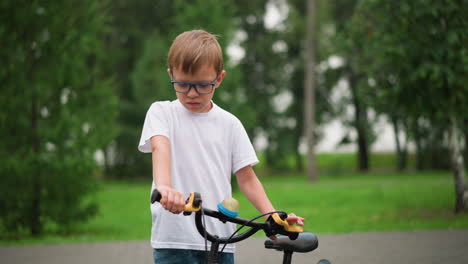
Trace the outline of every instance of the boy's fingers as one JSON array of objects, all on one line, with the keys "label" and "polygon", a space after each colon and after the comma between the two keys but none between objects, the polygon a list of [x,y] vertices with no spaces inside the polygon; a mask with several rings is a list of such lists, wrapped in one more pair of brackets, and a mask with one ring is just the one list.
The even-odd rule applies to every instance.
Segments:
[{"label": "boy's fingers", "polygon": [[302,219],[299,217],[291,217],[293,218],[289,218],[288,221],[291,224],[297,223],[299,225],[303,225],[303,219]]},{"label": "boy's fingers", "polygon": [[175,194],[173,206],[173,213],[178,214],[184,211],[185,202],[182,194],[177,192]]},{"label": "boy's fingers", "polygon": [[304,222],[304,218],[298,217],[296,221],[297,224],[301,226],[303,226],[304,225],[303,220]]},{"label": "boy's fingers", "polygon": [[177,214],[183,212],[185,204],[184,198],[182,194],[174,190],[172,190],[168,192],[167,197],[165,203],[163,206],[164,208],[172,213]]},{"label": "boy's fingers", "polygon": [[168,191],[167,187],[163,186],[159,186],[161,187],[158,187],[158,191],[160,192],[161,196],[160,205],[161,203],[162,207],[166,209],[167,205],[167,200],[169,199],[167,199],[169,191]]},{"label": "boy's fingers", "polygon": [[161,197],[160,203],[162,207],[166,210],[172,212],[170,213],[178,214],[182,212],[184,208],[185,202],[182,194],[170,188],[163,186],[165,187],[160,187],[159,190],[161,194],[162,199]]},{"label": "boy's fingers", "polygon": [[160,203],[163,208],[166,208],[167,200],[167,195],[166,191],[160,191],[161,195]]},{"label": "boy's fingers", "polygon": [[174,205],[174,194],[171,192],[168,193],[167,202],[167,207],[166,209],[171,212],[172,212]]},{"label": "boy's fingers", "polygon": [[290,215],[289,213],[287,220],[289,224],[295,224],[295,223],[301,226],[305,224],[303,223],[305,220],[304,218],[297,216],[293,213],[291,213]]}]

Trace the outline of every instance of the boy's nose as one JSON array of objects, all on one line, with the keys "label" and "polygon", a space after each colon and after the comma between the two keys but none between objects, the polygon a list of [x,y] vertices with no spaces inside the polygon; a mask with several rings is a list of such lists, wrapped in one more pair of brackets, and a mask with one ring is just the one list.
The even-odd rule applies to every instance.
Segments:
[{"label": "boy's nose", "polygon": [[199,95],[194,86],[191,86],[189,89],[188,93],[187,94],[188,97],[195,97]]}]

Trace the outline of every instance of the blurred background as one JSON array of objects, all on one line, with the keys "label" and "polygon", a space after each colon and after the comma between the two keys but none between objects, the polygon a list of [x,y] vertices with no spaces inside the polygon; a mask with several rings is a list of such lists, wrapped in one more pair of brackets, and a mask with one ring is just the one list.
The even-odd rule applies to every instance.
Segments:
[{"label": "blurred background", "polygon": [[[173,39],[183,31],[201,28],[218,35],[224,51],[226,77],[213,99],[218,105],[237,116],[244,124],[261,160],[256,170],[275,206],[314,219],[310,229],[318,232],[335,233],[357,231],[468,228],[466,183],[468,122],[468,1],[464,0],[337,0],[333,1],[263,0],[151,0],[93,0],[45,1],[3,0],[0,4],[0,125],[0,243],[4,244],[143,239],[148,239],[150,230],[149,195],[151,180],[151,155],[138,153],[137,146],[146,112],[153,101],[176,99],[167,74],[167,53]],[[240,216],[255,216],[255,212],[235,189],[234,194],[245,206]]]}]

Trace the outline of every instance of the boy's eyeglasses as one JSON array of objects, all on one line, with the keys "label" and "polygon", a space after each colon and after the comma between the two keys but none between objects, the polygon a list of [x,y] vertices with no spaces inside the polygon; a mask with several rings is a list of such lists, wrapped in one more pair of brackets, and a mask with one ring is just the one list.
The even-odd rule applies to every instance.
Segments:
[{"label": "boy's eyeglasses", "polygon": [[214,82],[205,82],[195,83],[180,81],[175,81],[171,78],[171,83],[173,86],[176,92],[183,93],[187,93],[191,90],[192,86],[196,91],[199,94],[208,94],[212,92],[217,82],[219,75],[212,81]]}]

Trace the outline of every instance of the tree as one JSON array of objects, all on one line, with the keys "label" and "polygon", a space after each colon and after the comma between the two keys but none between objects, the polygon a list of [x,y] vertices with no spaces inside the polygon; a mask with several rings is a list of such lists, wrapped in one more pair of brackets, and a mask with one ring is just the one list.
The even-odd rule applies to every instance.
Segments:
[{"label": "tree", "polygon": [[369,103],[366,91],[368,87],[367,82],[366,75],[361,69],[360,58],[363,52],[362,44],[362,40],[354,37],[353,32],[354,29],[350,26],[350,22],[356,12],[355,7],[359,1],[355,0],[339,0],[332,9],[332,13],[336,28],[336,32],[334,44],[335,50],[338,55],[343,58],[344,62],[342,66],[335,69],[331,69],[331,71],[338,71],[341,78],[345,78],[348,81],[350,93],[349,103],[354,107],[354,116],[352,121],[348,123],[355,128],[357,135],[358,159],[358,168],[362,171],[369,171],[370,147],[373,140],[373,132],[371,122],[368,117]]},{"label": "tree", "polygon": [[243,101],[243,107],[240,118],[242,120],[251,139],[261,135],[267,138],[268,144],[265,150],[265,162],[267,167],[277,169],[284,169],[287,167],[285,157],[289,149],[280,149],[284,142],[281,137],[282,125],[278,120],[282,114],[275,110],[273,104],[273,98],[280,93],[282,89],[281,84],[284,79],[284,75],[282,65],[284,65],[284,53],[279,52],[275,54],[273,51],[273,44],[281,42],[281,36],[275,29],[266,29],[265,22],[266,6],[268,1],[264,0],[255,0],[253,1],[237,1],[239,7],[235,15],[238,20],[239,31],[245,36],[240,45],[245,50],[245,55],[241,60],[239,64],[239,69],[242,75],[242,80],[239,92]]},{"label": "tree", "polygon": [[394,85],[380,87],[390,89],[391,92],[380,92],[382,99],[399,103],[395,106],[411,118],[416,125],[425,124],[431,128],[441,132],[436,139],[438,144],[447,146],[450,154],[455,185],[455,212],[468,211],[468,193],[466,188],[462,150],[463,143],[462,130],[466,117],[466,106],[468,102],[468,94],[466,68],[468,57],[468,33],[466,29],[468,25],[468,20],[465,14],[467,10],[467,1],[438,1],[434,3],[426,0],[408,1],[393,1],[365,0],[360,6],[360,12],[367,18],[365,23],[357,23],[353,27],[364,29],[360,37],[366,39],[367,52],[364,57],[371,58],[376,58],[368,64],[369,70],[373,73],[384,70],[387,78],[391,78]]},{"label": "tree", "polygon": [[28,230],[33,235],[41,235],[46,223],[52,222],[61,228],[69,228],[73,223],[86,220],[96,212],[97,208],[91,196],[96,187],[95,174],[98,168],[94,157],[97,150],[102,149],[114,135],[114,120],[116,116],[116,101],[109,78],[101,71],[104,60],[103,38],[107,35],[108,16],[103,11],[103,3],[96,1],[72,1],[48,3],[41,1],[2,1],[1,8],[0,36],[2,43],[0,57],[4,67],[0,71],[2,90],[0,101],[2,108],[0,115],[1,128],[0,177],[0,220],[5,229],[12,233]]}]

